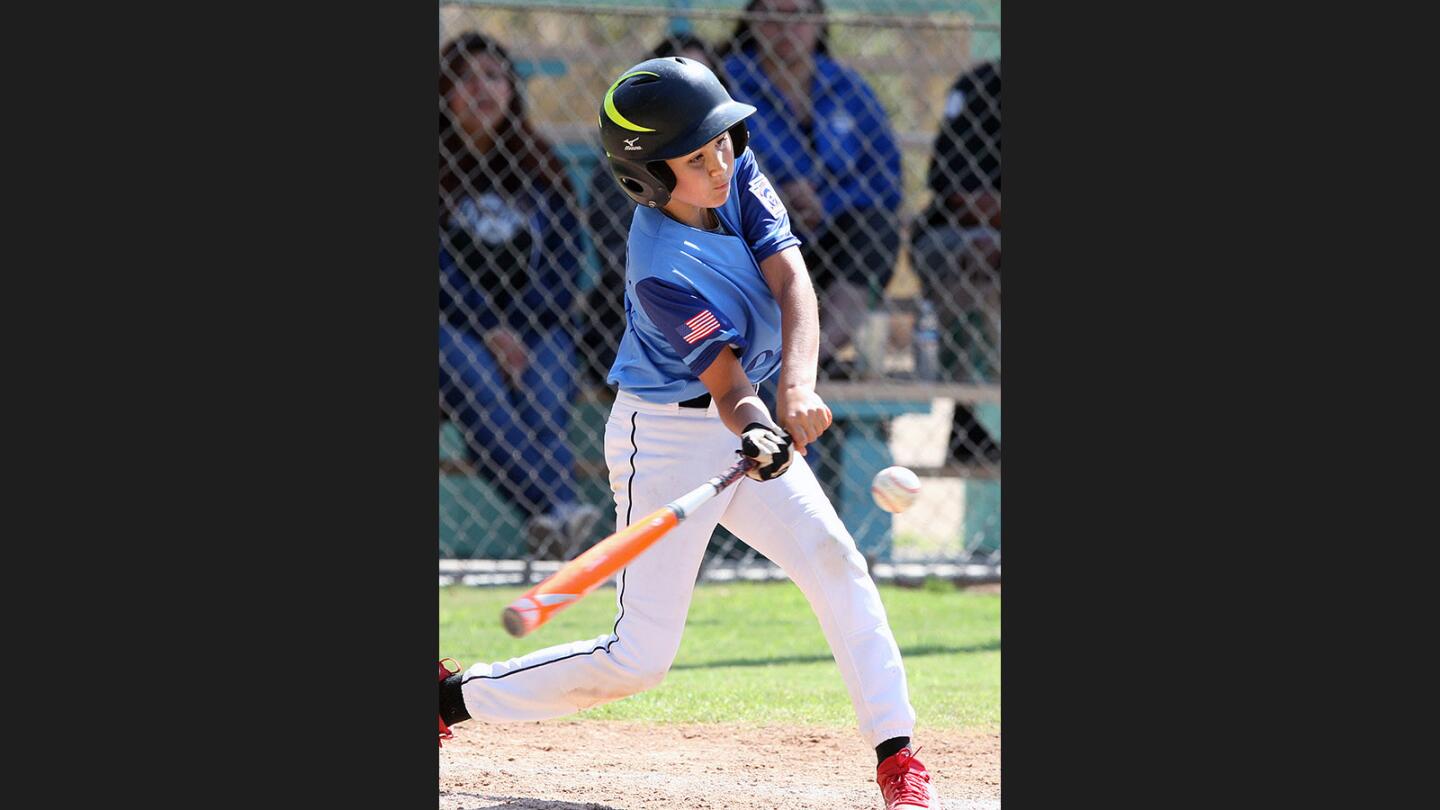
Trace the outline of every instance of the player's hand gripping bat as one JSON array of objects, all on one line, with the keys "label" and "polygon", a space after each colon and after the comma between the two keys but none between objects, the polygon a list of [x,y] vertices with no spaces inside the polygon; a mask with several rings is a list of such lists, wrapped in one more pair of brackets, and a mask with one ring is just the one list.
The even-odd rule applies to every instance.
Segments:
[{"label": "player's hand gripping bat", "polygon": [[656,510],[628,527],[610,535],[570,561],[514,601],[502,611],[502,623],[511,636],[522,637],[548,621],[554,614],[583,597],[632,561],[692,513],[741,477],[757,463],[752,458],[742,458],[728,470]]}]

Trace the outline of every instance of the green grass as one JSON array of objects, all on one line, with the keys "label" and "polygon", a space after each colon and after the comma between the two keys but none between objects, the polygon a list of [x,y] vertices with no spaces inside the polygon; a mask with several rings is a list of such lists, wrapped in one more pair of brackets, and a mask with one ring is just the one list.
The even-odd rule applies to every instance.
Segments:
[{"label": "green grass", "polygon": [[[788,723],[851,726],[856,722],[846,689],[815,618],[799,589],[788,582],[707,584],[696,589],[680,651],[666,680],[656,689],[584,711],[579,717],[654,722]],[[904,660],[912,700],[922,726],[934,728],[998,727],[1000,723],[1000,595],[968,592],[942,584],[915,589],[882,586],[880,591]],[[546,625],[522,640],[509,637],[499,623],[500,610],[525,589],[452,587],[439,589],[439,654],[457,659],[464,667],[479,661],[500,661],[548,646],[608,634],[615,622],[615,588],[602,588],[560,613]]]}]

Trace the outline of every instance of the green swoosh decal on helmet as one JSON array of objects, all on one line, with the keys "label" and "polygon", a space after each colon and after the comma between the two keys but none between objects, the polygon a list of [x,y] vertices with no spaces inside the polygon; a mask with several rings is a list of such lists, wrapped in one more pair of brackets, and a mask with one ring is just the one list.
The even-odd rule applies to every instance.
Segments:
[{"label": "green swoosh decal on helmet", "polygon": [[630,77],[641,75],[651,75],[659,78],[658,74],[647,71],[638,71],[621,76],[606,92],[603,107],[608,117],[617,125],[628,130],[639,132],[653,132],[657,130],[637,125],[625,118],[615,107],[613,101],[613,94],[621,82]]}]

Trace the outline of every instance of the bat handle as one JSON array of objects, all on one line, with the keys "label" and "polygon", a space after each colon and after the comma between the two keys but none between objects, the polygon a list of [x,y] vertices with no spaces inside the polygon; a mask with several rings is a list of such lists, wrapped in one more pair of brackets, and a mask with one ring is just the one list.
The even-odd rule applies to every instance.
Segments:
[{"label": "bat handle", "polygon": [[702,485],[669,503],[667,507],[674,511],[679,521],[683,521],[688,515],[736,481],[757,464],[755,460],[747,457],[738,461],[724,473],[708,480],[705,485]]},{"label": "bat handle", "polygon": [[742,456],[740,460],[722,475],[711,480],[718,490],[732,483],[751,469],[758,466],[758,461],[752,458]]}]

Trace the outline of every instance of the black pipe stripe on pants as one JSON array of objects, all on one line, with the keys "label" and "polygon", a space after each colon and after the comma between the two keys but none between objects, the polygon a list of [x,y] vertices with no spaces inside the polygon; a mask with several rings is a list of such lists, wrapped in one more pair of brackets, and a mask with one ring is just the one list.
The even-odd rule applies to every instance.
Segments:
[{"label": "black pipe stripe on pants", "polygon": [[[589,651],[573,653],[565,656],[507,672],[497,676],[491,675],[470,677],[463,680],[462,684],[473,680],[486,679],[501,679],[520,672],[524,672],[579,656],[589,655],[602,650],[608,653],[612,645],[619,642],[618,627],[624,616],[623,594],[626,569],[621,570],[618,587],[619,591],[618,598],[620,610],[611,634],[613,638],[602,646],[598,645]],[[630,526],[633,503],[633,480],[635,476],[635,459],[638,449],[635,441],[637,412],[632,412],[632,430],[630,438],[632,446],[630,461],[632,469],[627,485],[627,500],[626,527]]]}]

